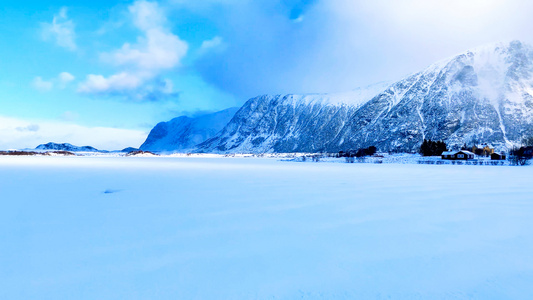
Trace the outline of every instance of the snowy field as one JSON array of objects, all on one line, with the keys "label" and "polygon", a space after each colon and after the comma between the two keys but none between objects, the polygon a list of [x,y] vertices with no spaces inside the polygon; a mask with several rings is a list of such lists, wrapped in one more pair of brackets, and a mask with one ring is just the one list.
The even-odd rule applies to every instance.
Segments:
[{"label": "snowy field", "polygon": [[0,157],[0,299],[347,299],[533,299],[533,167],[394,164],[305,163],[281,161],[271,158],[169,157]]}]

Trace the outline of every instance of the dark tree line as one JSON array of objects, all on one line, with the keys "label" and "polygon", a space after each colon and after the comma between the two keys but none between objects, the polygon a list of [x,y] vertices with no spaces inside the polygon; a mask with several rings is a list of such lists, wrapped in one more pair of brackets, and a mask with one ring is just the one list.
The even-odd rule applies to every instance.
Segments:
[{"label": "dark tree line", "polygon": [[377,151],[377,149],[375,146],[371,146],[367,148],[361,148],[357,150],[351,150],[346,152],[342,151],[339,152],[338,157],[361,157],[370,156],[374,155]]},{"label": "dark tree line", "polygon": [[447,146],[445,142],[441,141],[436,141],[428,140],[424,139],[419,152],[424,156],[437,156],[441,155],[444,151],[447,151]]},{"label": "dark tree line", "polygon": [[525,147],[515,148],[510,151],[509,160],[510,164],[513,165],[526,165],[531,158],[533,158],[533,146],[529,146]]},{"label": "dark tree line", "polygon": [[359,157],[370,156],[375,154],[377,150],[377,148],[373,146],[369,146],[371,147],[358,149],[356,153],[355,152],[355,157]]}]

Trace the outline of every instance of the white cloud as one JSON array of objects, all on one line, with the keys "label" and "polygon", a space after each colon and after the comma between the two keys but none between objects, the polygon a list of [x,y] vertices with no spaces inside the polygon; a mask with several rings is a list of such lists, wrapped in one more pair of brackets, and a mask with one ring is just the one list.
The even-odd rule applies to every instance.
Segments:
[{"label": "white cloud", "polygon": [[120,66],[132,67],[141,70],[156,73],[166,69],[170,69],[179,66],[182,58],[186,55],[188,47],[187,43],[181,40],[175,35],[171,33],[165,32],[159,29],[150,29],[144,32],[145,36],[139,38],[137,44],[131,45],[128,43],[124,44],[120,50],[102,55],[102,59],[107,62]]},{"label": "white cloud", "polygon": [[130,100],[143,101],[141,100],[155,101],[171,96],[175,97],[178,95],[173,90],[173,84],[171,80],[167,79],[153,78],[149,73],[133,73],[123,72],[107,77],[92,74],[88,75],[85,81],[79,85],[78,92],[88,94],[107,96],[117,96],[115,95],[125,96]]},{"label": "white cloud", "polygon": [[209,40],[207,40],[203,41],[198,52],[199,52],[199,55],[203,55],[209,52],[210,51],[218,50],[222,50],[225,48],[225,44],[223,38],[219,36],[215,36],[215,37]]},{"label": "white cloud", "polygon": [[47,81],[42,79],[42,77],[38,76],[33,80],[32,85],[34,88],[41,92],[45,92],[50,91],[53,87],[53,82],[51,81]]},{"label": "white cloud", "polygon": [[64,83],[68,83],[74,80],[76,78],[73,75],[67,72],[61,72],[58,77],[60,81],[60,82]]},{"label": "white cloud", "polygon": [[[92,74],[88,75],[85,81],[79,84],[78,92],[88,94],[108,94],[112,95],[133,93],[138,96],[151,93],[153,88],[161,85],[153,83],[161,80],[156,79],[165,71],[179,67],[188,50],[188,44],[172,33],[167,27],[167,21],[164,11],[157,3],[140,0],[129,7],[129,11],[132,22],[143,34],[137,38],[136,44],[125,43],[120,49],[101,55],[101,60],[117,67],[121,71],[113,75],[106,77],[102,75]],[[162,94],[170,94],[169,85],[165,83],[164,90],[158,91]]]},{"label": "white cloud", "polygon": [[123,72],[111,76],[107,78],[101,75],[96,75],[92,74],[88,75],[85,81],[79,85],[78,91],[82,93],[96,94],[107,93],[115,93],[129,90],[133,90],[139,88],[144,81],[143,75],[137,74],[132,74],[127,72]]},{"label": "white cloud", "polygon": [[75,25],[72,20],[68,19],[67,12],[67,8],[63,6],[60,10],[58,14],[54,15],[52,23],[46,23],[42,24],[42,36],[44,40],[48,40],[52,39],[56,42],[58,46],[65,48],[72,51],[76,50],[77,48],[75,41],[76,34],[75,33]]},{"label": "white cloud", "polygon": [[40,144],[51,142],[68,143],[81,146],[88,145],[105,150],[116,150],[131,146],[136,147],[140,146],[146,137],[146,133],[142,131],[100,127],[86,127],[63,122],[49,122],[30,120],[24,120],[0,116],[0,149],[14,149],[33,148]]},{"label": "white cloud", "polygon": [[67,87],[69,83],[73,81],[75,78],[73,75],[67,72],[62,72],[56,77],[58,78],[53,78],[49,80],[45,80],[41,78],[43,77],[38,76],[33,80],[32,85],[34,88],[42,92],[46,92],[52,90],[56,84],[59,88],[63,89]]},{"label": "white cloud", "polygon": [[68,84],[74,80],[75,80],[75,77],[71,74],[67,72],[61,72],[58,76],[58,80],[60,88],[65,89]]},{"label": "white cloud", "polygon": [[39,131],[40,127],[39,125],[35,124],[30,124],[30,125],[23,127],[16,127],[15,129],[18,131],[23,132],[27,131],[31,132],[35,132]]},{"label": "white cloud", "polygon": [[166,17],[164,13],[160,8],[156,2],[151,2],[140,0],[142,1],[137,1],[132,5],[128,9],[133,19],[135,26],[142,30],[147,31],[156,28],[160,28],[164,26],[166,22]]}]

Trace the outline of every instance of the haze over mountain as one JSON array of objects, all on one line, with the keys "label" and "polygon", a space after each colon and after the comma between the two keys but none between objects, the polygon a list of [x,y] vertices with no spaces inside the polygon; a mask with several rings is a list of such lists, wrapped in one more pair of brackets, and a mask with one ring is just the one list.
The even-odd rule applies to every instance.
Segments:
[{"label": "haze over mountain", "polygon": [[167,151],[184,151],[193,149],[195,146],[217,134],[230,120],[239,108],[230,108],[225,110],[197,117],[191,117],[183,116],[175,118],[167,122],[158,123],[150,132],[145,142],[139,148],[144,151],[156,151],[160,152]]}]

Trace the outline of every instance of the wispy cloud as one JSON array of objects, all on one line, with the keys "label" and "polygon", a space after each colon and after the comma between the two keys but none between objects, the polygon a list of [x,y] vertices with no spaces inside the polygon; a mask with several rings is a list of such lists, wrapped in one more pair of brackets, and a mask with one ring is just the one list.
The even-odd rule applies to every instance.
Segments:
[{"label": "wispy cloud", "polygon": [[130,91],[139,88],[144,81],[144,77],[139,74],[134,74],[127,72],[123,72],[107,77],[102,76],[104,75],[97,75],[93,74],[87,75],[86,80],[79,85],[78,91],[82,93],[95,94],[114,93],[118,93],[124,91]]},{"label": "wispy cloud", "polygon": [[85,94],[102,95],[120,95],[141,100],[145,99],[154,100],[158,97],[175,96],[170,81],[159,79],[160,75],[165,71],[179,67],[188,50],[188,44],[170,31],[164,11],[157,3],[140,0],[129,7],[129,14],[132,22],[142,33],[134,44],[126,43],[119,49],[101,55],[101,61],[113,66],[120,70],[118,73],[108,76],[93,74],[87,75],[86,80],[79,85],[78,91]]},{"label": "wispy cloud", "polygon": [[35,124],[31,124],[23,127],[16,127],[15,129],[20,132],[24,132],[28,131],[31,132],[35,132],[39,131],[40,127],[39,125]]},{"label": "wispy cloud", "polygon": [[78,85],[78,92],[86,94],[105,96],[119,96],[126,97],[130,100],[143,101],[156,101],[170,97],[177,97],[179,93],[174,91],[172,82],[168,79],[162,79],[158,77],[154,78],[152,74],[139,72],[135,73],[123,72],[107,77],[92,74],[87,76],[86,80]]},{"label": "wispy cloud", "polygon": [[53,82],[51,81],[47,81],[42,79],[42,77],[38,76],[32,81],[32,86],[36,89],[41,92],[45,92],[50,91],[53,87]]},{"label": "wispy cloud", "polygon": [[43,92],[47,92],[52,90],[56,86],[61,89],[65,89],[75,78],[73,75],[67,72],[61,72],[57,77],[48,80],[44,80],[41,76],[37,76],[32,82],[32,86],[39,91]]},{"label": "wispy cloud", "polygon": [[58,81],[60,88],[64,89],[68,84],[74,80],[75,80],[75,77],[71,74],[67,72],[61,72],[58,77]]},{"label": "wispy cloud", "polygon": [[57,45],[66,49],[73,51],[77,49],[77,46],[75,40],[76,36],[75,31],[75,25],[73,21],[69,19],[67,13],[68,11],[66,7],[63,7],[53,18],[52,23],[42,23],[42,36],[44,40],[51,40],[55,41]]},{"label": "wispy cloud", "polygon": [[198,52],[199,55],[204,55],[212,51],[220,51],[225,50],[226,46],[222,37],[218,36],[216,36],[212,38],[213,39],[203,41]]}]

